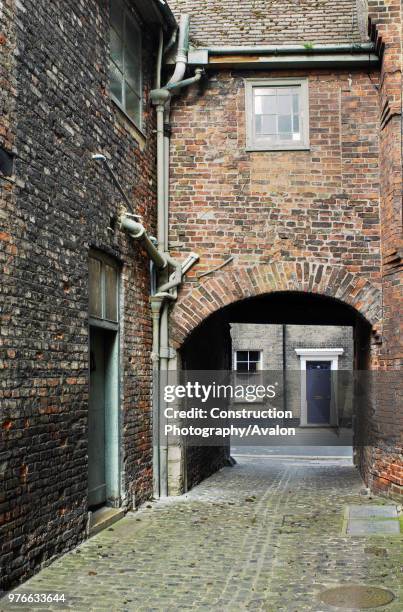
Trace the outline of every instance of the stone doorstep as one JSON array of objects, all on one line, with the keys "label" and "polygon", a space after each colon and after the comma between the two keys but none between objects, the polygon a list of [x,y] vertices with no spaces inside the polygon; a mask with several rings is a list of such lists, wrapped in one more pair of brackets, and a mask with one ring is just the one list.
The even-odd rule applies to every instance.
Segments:
[{"label": "stone doorstep", "polygon": [[121,519],[126,515],[123,509],[109,507],[105,506],[91,513],[89,524],[89,531],[88,536],[90,537],[94,535],[107,528]]}]

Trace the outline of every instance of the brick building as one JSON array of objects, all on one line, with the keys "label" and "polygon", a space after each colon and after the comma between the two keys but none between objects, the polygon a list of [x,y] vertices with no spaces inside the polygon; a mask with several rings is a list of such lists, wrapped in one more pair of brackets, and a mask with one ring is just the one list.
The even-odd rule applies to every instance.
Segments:
[{"label": "brick building", "polygon": [[[382,405],[362,415],[356,433],[360,438],[355,457],[364,478],[374,489],[402,498],[402,415],[397,402],[401,359],[400,310],[402,149],[401,144],[401,4],[397,0],[324,2],[231,2],[171,0],[174,12],[188,11],[191,16],[189,65],[203,67],[206,76],[200,87],[193,87],[173,105],[171,151],[170,213],[170,246],[175,256],[196,249],[201,259],[186,281],[171,312],[171,338],[186,368],[215,369],[231,367],[230,323],[330,325],[351,325],[354,330],[354,369],[389,370],[390,381]],[[226,456],[210,450],[193,449],[185,461],[185,477],[190,484],[197,481]],[[289,107],[285,113],[278,101],[281,95]],[[299,98],[292,108],[291,96]]]},{"label": "brick building", "polygon": [[[290,1],[170,0],[171,11],[162,0],[101,0],[59,1],[5,0],[0,10],[0,105],[3,120],[0,126],[2,283],[1,372],[2,441],[0,466],[5,485],[1,493],[2,575],[8,588],[83,539],[89,531],[92,510],[105,505],[121,513],[156,494],[181,492],[224,464],[228,449],[184,449],[152,436],[152,411],[162,410],[157,393],[151,394],[152,374],[182,366],[189,369],[231,368],[230,324],[338,326],[354,329],[354,368],[397,371],[401,362],[399,273],[401,260],[401,8],[399,0]],[[378,413],[361,415],[366,438],[356,454],[363,476],[372,487],[397,497],[402,494],[401,415],[396,413],[393,384]],[[157,249],[144,228],[159,238]],[[161,88],[160,63],[168,83]],[[183,12],[190,16],[190,41]]]},{"label": "brick building", "polygon": [[[140,215],[146,229],[156,232],[156,158],[155,114],[148,94],[154,85],[160,29],[166,42],[177,28],[172,13],[159,2],[113,2],[92,0],[62,2],[5,0],[0,8],[1,116],[0,136],[1,186],[1,261],[4,274],[1,283],[1,381],[0,394],[2,431],[1,462],[2,585],[13,585],[53,557],[81,542],[88,530],[89,509],[106,504],[121,513],[152,496],[151,354],[150,269],[148,254],[118,226],[122,207]],[[125,203],[104,163],[92,160],[92,154],[105,154],[129,200]]]}]

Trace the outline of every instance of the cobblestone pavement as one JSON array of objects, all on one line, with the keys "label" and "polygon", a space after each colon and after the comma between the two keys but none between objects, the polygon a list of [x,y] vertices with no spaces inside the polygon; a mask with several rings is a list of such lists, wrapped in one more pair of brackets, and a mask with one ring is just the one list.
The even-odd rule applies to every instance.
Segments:
[{"label": "cobblestone pavement", "polygon": [[[376,585],[390,589],[396,594],[396,601],[381,609],[398,612],[403,610],[402,536],[380,536],[348,537],[341,535],[344,508],[348,504],[384,504],[384,500],[377,498],[369,501],[358,494],[362,485],[355,469],[345,460],[316,460],[242,457],[234,468],[225,468],[184,496],[157,502],[136,513],[131,513],[112,527],[100,533],[45,569],[13,593],[61,592],[66,594],[69,605],[29,606],[30,610],[58,610],[66,606],[77,611],[226,610],[231,611],[254,610],[298,612],[335,610],[319,602],[318,594],[327,587],[348,584]],[[0,610],[17,609],[1,600]]]}]

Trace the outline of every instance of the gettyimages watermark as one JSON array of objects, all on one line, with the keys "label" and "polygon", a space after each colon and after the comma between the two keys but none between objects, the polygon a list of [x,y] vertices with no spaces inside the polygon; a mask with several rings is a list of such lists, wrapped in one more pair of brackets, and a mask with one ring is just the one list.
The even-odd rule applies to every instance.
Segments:
[{"label": "gettyimages watermark", "polygon": [[[275,406],[262,409],[240,408],[225,408],[218,406],[213,406],[208,408],[198,407],[193,407],[186,409],[176,408],[170,404],[180,399],[197,400],[204,406],[214,400],[228,400],[232,402],[244,402],[248,404],[266,400],[275,400],[279,382],[270,385],[256,384],[218,384],[214,381],[209,384],[203,384],[197,381],[188,381],[183,385],[166,385],[163,390],[164,404],[165,434],[177,436],[192,436],[206,438],[243,438],[267,436],[295,436],[296,430],[292,427],[281,427],[277,424],[273,427],[265,426],[265,422],[270,422],[280,420],[293,419],[293,413],[289,410],[278,410]],[[216,425],[206,426],[201,424],[206,421],[220,423]],[[235,425],[240,421],[253,421],[244,426]],[[189,421],[196,422],[196,424],[185,424]]]},{"label": "gettyimages watermark", "polygon": [[378,419],[386,409],[393,419],[396,414],[396,437],[400,434],[397,418],[401,384],[401,375],[396,372],[336,371],[322,369],[306,371],[261,371],[253,373],[241,374],[231,371],[178,371],[161,373],[153,392],[158,393],[160,409],[158,428],[160,438],[192,446],[226,445],[230,442],[240,445],[365,446],[376,429]]}]

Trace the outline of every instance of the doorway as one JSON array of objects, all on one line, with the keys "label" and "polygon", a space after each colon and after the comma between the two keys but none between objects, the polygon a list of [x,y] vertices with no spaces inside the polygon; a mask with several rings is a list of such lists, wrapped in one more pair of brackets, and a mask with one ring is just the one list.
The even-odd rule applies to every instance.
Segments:
[{"label": "doorway", "polygon": [[119,399],[119,335],[118,312],[118,269],[116,263],[102,253],[92,252],[89,261],[89,295],[90,299],[89,336],[89,368],[90,372],[88,414],[88,508],[92,510],[104,506],[120,507],[120,454]]},{"label": "doorway", "polygon": [[108,473],[114,461],[114,455],[119,449],[114,447],[114,441],[110,438],[113,431],[115,395],[114,391],[115,383],[115,356],[116,332],[93,327],[90,330],[90,387],[88,425],[88,507],[96,507],[105,504],[109,498],[114,497],[111,484],[114,477],[108,479]]},{"label": "doorway", "polygon": [[307,361],[306,366],[306,390],[307,412],[307,425],[330,425],[331,421],[331,361]]}]

